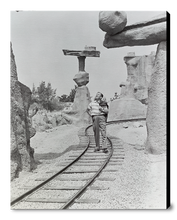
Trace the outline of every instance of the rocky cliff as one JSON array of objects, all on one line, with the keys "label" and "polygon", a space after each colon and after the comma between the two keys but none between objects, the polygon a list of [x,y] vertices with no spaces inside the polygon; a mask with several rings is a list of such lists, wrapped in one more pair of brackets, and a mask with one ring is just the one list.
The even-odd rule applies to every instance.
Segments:
[{"label": "rocky cliff", "polygon": [[30,147],[30,136],[32,136],[30,133],[32,127],[31,126],[31,121],[28,113],[30,102],[31,96],[31,92],[29,88],[18,81],[17,71],[14,54],[13,55],[12,44],[11,46],[11,177],[12,181],[15,177],[17,177],[20,171],[29,171],[35,168],[36,167],[35,162],[33,156],[34,152],[33,148]]},{"label": "rocky cliff", "polygon": [[148,90],[148,99],[147,120],[146,119],[147,126],[147,133],[146,152],[154,154],[164,153],[166,150],[167,145],[166,144],[166,90],[166,41],[159,43],[157,50],[156,56],[155,63]]}]

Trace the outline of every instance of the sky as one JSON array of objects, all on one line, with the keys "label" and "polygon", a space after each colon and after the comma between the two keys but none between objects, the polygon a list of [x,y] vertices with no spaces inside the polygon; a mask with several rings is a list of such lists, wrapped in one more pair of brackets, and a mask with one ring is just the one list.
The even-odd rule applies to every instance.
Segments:
[{"label": "sky", "polygon": [[[113,97],[115,92],[120,93],[119,83],[126,81],[127,75],[127,70],[123,59],[127,54],[129,52],[135,52],[135,55],[139,56],[144,55],[149,55],[152,51],[156,51],[157,45],[145,46],[126,47],[109,49],[105,48],[103,44],[105,33],[99,27],[99,11],[18,11],[20,12],[11,11],[11,30],[10,37],[17,67],[18,80],[27,86],[32,90],[33,84],[37,87],[43,81],[51,83],[53,89],[57,89],[57,95],[60,96],[64,94],[70,95],[69,94],[76,84],[73,80],[74,76],[78,73],[78,59],[74,56],[64,56],[62,49],[75,50],[83,50],[86,45],[96,47],[96,50],[100,51],[100,57],[87,57],[85,61],[85,71],[89,73],[89,83],[87,84],[92,98],[94,97],[97,91],[102,92],[108,100]],[[162,11],[126,11],[127,17],[127,25],[142,21],[147,20],[157,15],[162,13]]]}]

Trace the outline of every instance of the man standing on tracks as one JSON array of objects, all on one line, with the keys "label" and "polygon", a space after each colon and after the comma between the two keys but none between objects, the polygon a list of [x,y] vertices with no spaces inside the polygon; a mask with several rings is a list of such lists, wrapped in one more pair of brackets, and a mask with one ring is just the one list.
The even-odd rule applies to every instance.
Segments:
[{"label": "man standing on tracks", "polygon": [[[108,153],[108,151],[106,141],[106,124],[108,112],[108,105],[105,99],[104,98],[102,93],[98,92],[97,91],[96,97],[95,95],[94,101],[89,104],[87,110],[88,114],[91,115],[93,122],[93,128],[95,140],[96,146],[94,152],[102,150],[104,153]],[[102,138],[102,148],[101,150],[100,143],[100,132],[101,130]]]}]

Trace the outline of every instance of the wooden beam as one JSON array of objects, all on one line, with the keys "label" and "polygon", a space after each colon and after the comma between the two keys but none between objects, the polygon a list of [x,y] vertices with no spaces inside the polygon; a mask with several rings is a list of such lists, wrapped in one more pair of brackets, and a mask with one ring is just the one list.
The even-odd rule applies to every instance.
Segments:
[{"label": "wooden beam", "polygon": [[100,57],[100,51],[92,50],[93,51],[81,50],[69,50],[63,49],[64,56],[65,55],[75,56],[79,57],[81,56],[90,57]]}]

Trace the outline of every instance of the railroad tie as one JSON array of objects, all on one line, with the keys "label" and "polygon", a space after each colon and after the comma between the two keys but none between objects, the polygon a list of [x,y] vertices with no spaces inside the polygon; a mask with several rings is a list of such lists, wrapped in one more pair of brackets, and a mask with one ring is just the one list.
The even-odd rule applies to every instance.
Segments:
[{"label": "railroad tie", "polygon": [[[55,180],[60,181],[87,181],[91,178],[89,177],[59,177],[57,178],[56,176]],[[104,181],[114,181],[115,179],[116,178],[104,177],[99,177],[95,180]],[[39,178],[35,179],[35,181],[45,181],[48,179],[46,178]]]},{"label": "railroad tie", "polygon": [[[64,199],[66,198],[61,199],[55,198],[28,198],[23,201],[28,202],[33,202],[48,203],[64,203],[68,202],[69,199]],[[95,204],[100,202],[100,200],[96,199],[89,199],[85,198],[87,199],[76,199],[74,203],[94,203],[92,204],[96,203]]]},{"label": "railroad tie", "polygon": [[[47,186],[49,187],[45,187],[44,190],[79,190],[83,187],[81,186],[59,186],[61,187],[55,186],[57,187],[51,186]],[[88,187],[88,190],[108,190],[109,188],[110,187],[105,187],[95,186],[92,186]]]}]

